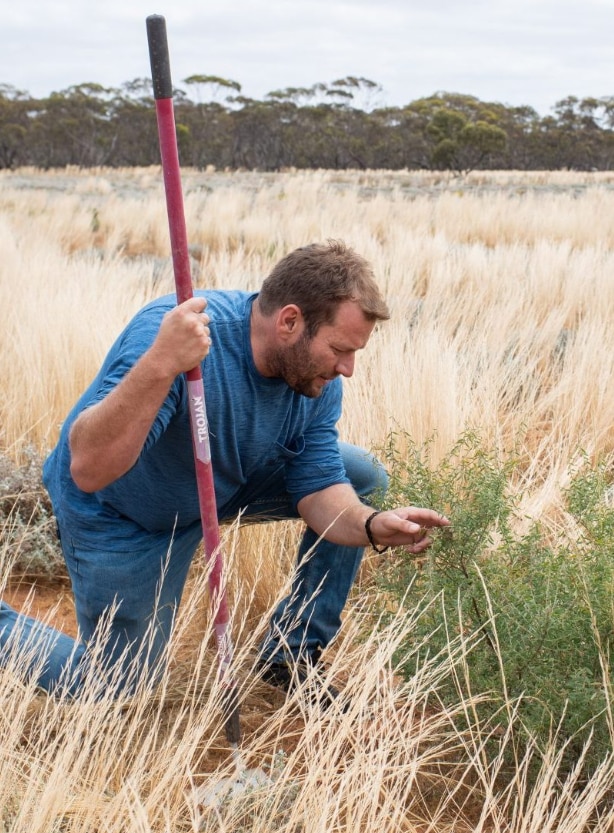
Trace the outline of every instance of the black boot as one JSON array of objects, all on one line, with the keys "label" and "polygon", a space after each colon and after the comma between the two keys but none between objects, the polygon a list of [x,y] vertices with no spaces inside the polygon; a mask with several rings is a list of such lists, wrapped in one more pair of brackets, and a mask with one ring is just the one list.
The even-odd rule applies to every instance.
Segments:
[{"label": "black boot", "polygon": [[[257,669],[263,681],[287,693],[291,694],[304,687],[312,703],[319,706],[324,710],[330,707],[339,697],[339,691],[333,686],[324,682],[319,662],[321,651],[318,649],[305,657],[287,662],[261,660],[258,664]],[[343,711],[348,710],[345,704]]]}]

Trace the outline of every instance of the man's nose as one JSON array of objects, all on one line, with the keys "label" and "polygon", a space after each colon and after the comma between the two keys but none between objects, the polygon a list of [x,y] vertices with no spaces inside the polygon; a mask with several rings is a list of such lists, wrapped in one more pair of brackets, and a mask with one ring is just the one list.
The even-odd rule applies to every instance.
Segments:
[{"label": "man's nose", "polygon": [[352,353],[339,358],[335,367],[335,371],[339,374],[347,378],[351,377],[353,375],[355,362],[355,355]]}]

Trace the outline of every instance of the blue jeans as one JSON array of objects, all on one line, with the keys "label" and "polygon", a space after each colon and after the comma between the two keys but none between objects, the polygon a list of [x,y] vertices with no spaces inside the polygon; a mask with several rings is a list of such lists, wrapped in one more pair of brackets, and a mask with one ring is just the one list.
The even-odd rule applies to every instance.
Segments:
[{"label": "blue jeans", "polygon": [[[163,670],[162,663],[192,559],[202,537],[200,522],[174,532],[173,538],[155,535],[146,551],[104,552],[75,547],[68,529],[60,529],[61,544],[72,584],[80,636],[79,642],[31,617],[20,614],[0,601],[0,665],[6,665],[9,657],[23,655],[23,672],[45,690],[77,696],[86,679],[94,675],[101,685],[131,692],[144,678],[154,682]],[[296,657],[305,653],[315,656],[331,641],[339,629],[341,614],[362,558],[363,548],[341,546],[321,539],[307,527],[299,547],[297,567],[291,591],[274,612],[262,650],[264,659],[282,660],[289,653]],[[283,486],[283,469],[279,467],[252,478],[220,521],[230,520],[242,511],[242,522],[260,522],[298,517]],[[356,446],[339,443],[347,475],[360,498],[367,503],[370,497],[384,494],[388,481],[383,466],[371,455]],[[90,650],[97,629],[102,632],[101,649]]]}]

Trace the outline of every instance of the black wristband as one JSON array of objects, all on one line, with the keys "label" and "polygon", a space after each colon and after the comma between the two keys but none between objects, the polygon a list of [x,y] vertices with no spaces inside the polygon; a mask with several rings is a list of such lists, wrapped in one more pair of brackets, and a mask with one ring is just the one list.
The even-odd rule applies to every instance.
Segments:
[{"label": "black wristband", "polygon": [[375,542],[372,535],[371,528],[371,523],[374,518],[381,513],[381,510],[377,510],[372,513],[365,521],[365,531],[368,539],[371,546],[376,552],[381,554],[390,548],[389,546],[378,547]]}]

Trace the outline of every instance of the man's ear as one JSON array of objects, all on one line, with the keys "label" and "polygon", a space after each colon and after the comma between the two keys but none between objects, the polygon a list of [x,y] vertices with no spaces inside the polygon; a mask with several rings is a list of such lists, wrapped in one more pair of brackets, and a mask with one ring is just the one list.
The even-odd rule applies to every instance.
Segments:
[{"label": "man's ear", "polygon": [[276,328],[280,337],[286,340],[294,340],[295,337],[301,335],[304,329],[304,321],[301,310],[296,304],[288,304],[280,309],[277,316],[276,324]]}]

